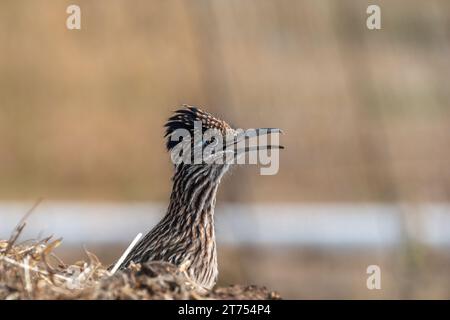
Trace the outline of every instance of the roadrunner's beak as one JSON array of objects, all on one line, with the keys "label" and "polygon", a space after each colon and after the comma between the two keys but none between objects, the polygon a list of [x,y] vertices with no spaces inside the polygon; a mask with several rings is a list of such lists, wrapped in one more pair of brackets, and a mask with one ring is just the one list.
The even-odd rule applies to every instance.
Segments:
[{"label": "roadrunner's beak", "polygon": [[[242,141],[257,137],[265,136],[271,134],[283,134],[282,130],[278,128],[257,128],[259,129],[252,130],[241,134],[237,136],[234,142],[234,145],[238,145]],[[280,145],[275,145],[271,144],[265,145],[261,145],[257,144],[256,146],[246,146],[243,148],[237,148],[235,154],[240,155],[247,152],[263,150],[278,149],[284,149],[284,146]]]}]

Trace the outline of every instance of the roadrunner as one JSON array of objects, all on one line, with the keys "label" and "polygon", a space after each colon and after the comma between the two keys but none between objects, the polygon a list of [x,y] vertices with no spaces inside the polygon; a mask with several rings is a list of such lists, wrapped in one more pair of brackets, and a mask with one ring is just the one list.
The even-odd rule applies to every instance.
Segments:
[{"label": "roadrunner", "polygon": [[[173,185],[167,212],[160,222],[134,247],[121,266],[122,270],[132,262],[137,263],[144,263],[150,261],[162,261],[171,263],[177,266],[183,266],[189,278],[197,285],[205,289],[210,289],[215,285],[218,275],[217,256],[214,225],[214,212],[217,190],[222,177],[230,168],[232,162],[218,163],[195,163],[184,161],[174,165]],[[196,124],[200,124],[202,134],[210,129],[219,133],[223,136],[232,137],[231,145],[236,146],[243,139],[241,134],[224,121],[213,116],[203,110],[185,105],[182,109],[175,112],[165,125],[167,141],[166,145],[169,152],[173,151],[181,142],[173,137],[177,130],[183,130],[194,136]],[[255,129],[253,136],[258,136],[271,133],[280,133],[278,128]],[[201,142],[201,150],[218,142],[216,136]],[[221,148],[211,155],[217,159],[223,157],[228,152],[225,148]],[[233,152],[234,159],[243,153],[254,150],[248,147],[240,150],[236,147]],[[268,149],[283,148],[281,145],[257,146],[257,149]],[[230,146],[230,142],[224,142],[224,146]]]}]

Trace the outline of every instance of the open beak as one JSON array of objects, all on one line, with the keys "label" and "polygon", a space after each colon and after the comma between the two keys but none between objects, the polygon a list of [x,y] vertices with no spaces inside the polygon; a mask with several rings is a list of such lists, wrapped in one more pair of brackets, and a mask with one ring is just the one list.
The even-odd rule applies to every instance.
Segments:
[{"label": "open beak", "polygon": [[[237,136],[234,142],[234,145],[238,145],[241,142],[255,137],[259,137],[271,134],[283,134],[282,130],[278,128],[259,128],[252,130],[248,131]],[[265,145],[261,145],[257,144],[256,146],[246,146],[243,148],[238,148],[234,151],[236,155],[240,155],[247,152],[262,150],[279,149],[284,149],[284,146],[280,145],[271,145],[273,144]]]}]

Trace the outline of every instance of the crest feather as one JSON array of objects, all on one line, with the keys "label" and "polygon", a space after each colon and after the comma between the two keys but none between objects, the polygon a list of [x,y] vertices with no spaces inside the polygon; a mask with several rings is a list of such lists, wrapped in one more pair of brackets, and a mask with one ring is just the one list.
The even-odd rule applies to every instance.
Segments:
[{"label": "crest feather", "polygon": [[194,130],[194,121],[202,121],[202,133],[209,129],[217,129],[223,132],[231,127],[224,121],[203,110],[193,106],[184,105],[181,109],[176,110],[172,116],[168,120],[164,126],[166,129],[164,137],[168,138],[167,139],[166,146],[168,150],[170,150],[177,145],[180,141],[172,141],[171,136],[173,132],[179,129],[184,129],[188,131],[193,138]]}]

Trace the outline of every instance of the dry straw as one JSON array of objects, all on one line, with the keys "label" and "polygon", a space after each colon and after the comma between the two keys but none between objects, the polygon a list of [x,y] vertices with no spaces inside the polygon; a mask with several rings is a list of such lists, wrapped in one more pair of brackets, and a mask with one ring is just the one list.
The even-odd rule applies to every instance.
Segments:
[{"label": "dry straw", "polygon": [[164,262],[153,262],[141,265],[132,264],[127,270],[111,273],[100,261],[95,255],[85,249],[87,261],[79,261],[71,265],[65,263],[52,251],[60,245],[62,240],[49,237],[41,240],[27,241],[19,243],[18,239],[26,224],[26,220],[41,201],[38,201],[23,218],[13,231],[9,240],[0,240],[0,299],[279,299],[279,295],[264,288],[259,288],[255,286],[241,286],[237,285],[224,288],[217,288],[208,292],[194,286],[186,275],[183,269]]}]

